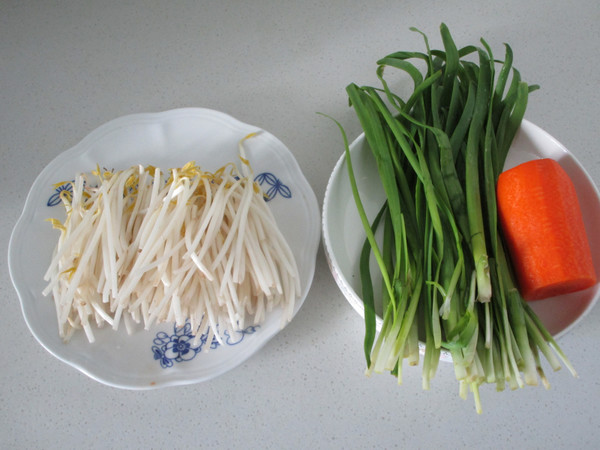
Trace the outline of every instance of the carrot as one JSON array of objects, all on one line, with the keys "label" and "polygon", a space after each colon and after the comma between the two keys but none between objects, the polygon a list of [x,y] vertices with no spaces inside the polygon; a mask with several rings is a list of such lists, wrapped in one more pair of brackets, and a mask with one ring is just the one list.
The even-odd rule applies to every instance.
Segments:
[{"label": "carrot", "polygon": [[596,282],[596,276],[580,207],[572,180],[557,162],[551,159],[538,159],[521,164],[500,174],[497,185],[497,197],[500,222],[509,250],[522,296],[529,301],[575,292],[593,286]]}]

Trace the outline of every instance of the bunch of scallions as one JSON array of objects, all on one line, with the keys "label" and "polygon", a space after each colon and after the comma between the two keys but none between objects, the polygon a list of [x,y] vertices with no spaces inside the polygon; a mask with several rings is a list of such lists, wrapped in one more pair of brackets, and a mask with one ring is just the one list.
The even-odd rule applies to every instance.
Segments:
[{"label": "bunch of scallions", "polygon": [[[481,38],[481,44],[457,48],[446,25],[440,27],[443,50],[431,49],[426,35],[417,30],[424,38],[426,52],[399,51],[378,60],[377,75],[382,87],[350,85],[346,88],[350,103],[357,115],[376,164],[386,199],[376,218],[371,223],[365,213],[356,183],[347,138],[342,126],[336,121],[344,139],[347,167],[354,198],[367,237],[360,258],[360,273],[365,311],[365,332],[364,347],[368,374],[389,371],[402,383],[402,365],[405,358],[411,366],[419,364],[419,338],[424,344],[422,371],[423,388],[428,389],[437,369],[442,349],[446,349],[451,355],[462,399],[472,390],[477,412],[481,412],[479,388],[483,383],[495,384],[498,391],[542,383],[547,389],[549,384],[542,367],[540,352],[555,371],[562,363],[576,376],[574,369],[558,345],[531,308],[521,297],[498,224],[495,185],[525,112],[529,93],[538,88],[524,82],[512,64],[513,56],[510,46],[505,45],[504,61],[496,60],[489,45]],[[393,92],[383,75],[387,68],[400,70],[409,75],[415,86],[406,100]],[[377,335],[374,287],[369,261],[373,256],[381,273],[383,318],[381,330]]]}]

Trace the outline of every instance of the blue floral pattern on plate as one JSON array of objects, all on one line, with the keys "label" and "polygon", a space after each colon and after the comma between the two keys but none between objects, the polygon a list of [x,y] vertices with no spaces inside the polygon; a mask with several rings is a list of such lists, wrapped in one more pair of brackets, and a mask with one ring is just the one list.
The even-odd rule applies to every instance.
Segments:
[{"label": "blue floral pattern on plate", "polygon": [[55,192],[51,195],[47,202],[47,207],[51,207],[59,205],[61,202],[61,194],[64,190],[71,196],[73,192],[73,186],[71,182],[66,182],[55,188]]},{"label": "blue floral pattern on plate", "polygon": [[[271,201],[278,195],[289,200],[292,196],[291,189],[278,178],[270,172],[264,172],[257,175],[254,180],[256,182],[261,186],[266,185],[267,189],[264,190],[265,196],[265,201]],[[51,207],[59,205],[61,202],[60,196],[62,191],[68,191],[71,195],[73,191],[72,183],[65,183],[55,188],[53,195],[52,193],[47,202],[47,206]]]},{"label": "blue floral pattern on plate", "polygon": [[[210,345],[211,350],[217,349],[220,345],[214,336],[210,343],[207,343],[208,337],[208,333],[202,334],[195,346],[195,337],[191,331],[191,325],[188,321],[184,326],[180,327],[174,325],[173,334],[169,334],[165,332],[161,331],[157,333],[153,341],[154,344],[151,349],[155,360],[159,361],[162,368],[167,368],[171,367],[176,363],[188,361],[193,359],[204,349],[206,345]],[[243,341],[245,336],[255,333],[259,326],[252,325],[244,329],[235,331],[232,335],[228,330],[224,331],[224,344],[231,346],[236,345]]]},{"label": "blue floral pattern on plate", "polygon": [[291,198],[292,194],[290,188],[286,185],[282,183],[280,179],[273,174],[269,172],[263,172],[256,176],[254,180],[256,182],[261,186],[266,185],[269,187],[265,190],[264,190],[267,202],[275,198],[278,194],[287,199]]}]

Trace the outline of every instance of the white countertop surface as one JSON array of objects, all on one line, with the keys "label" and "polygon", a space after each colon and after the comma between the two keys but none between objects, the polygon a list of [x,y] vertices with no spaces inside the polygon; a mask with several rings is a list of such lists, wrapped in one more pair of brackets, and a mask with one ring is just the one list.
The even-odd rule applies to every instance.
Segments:
[{"label": "white countertop surface", "polygon": [[[600,184],[600,93],[600,3],[590,0],[558,1],[508,0],[501,2],[461,1],[255,1],[85,1],[4,1],[0,3],[0,198],[1,253],[7,255],[9,238],[35,177],[52,159],[104,123],[122,115],[192,106],[217,109],[272,132],[291,149],[321,203],[331,170],[343,150],[338,130],[316,112],[331,114],[343,123],[352,139],[360,133],[357,121],[348,106],[344,87],[351,82],[375,84],[375,60],[393,51],[422,49],[422,38],[408,29],[414,25],[428,34],[434,46],[441,45],[437,28],[445,21],[459,45],[473,44],[482,36],[500,56],[505,41],[514,49],[515,64],[525,79],[542,87],[530,97],[526,118],[552,134],[582,162],[596,184]],[[441,364],[430,391],[422,391],[420,369],[406,367],[401,387],[389,374],[365,378],[362,345],[363,322],[339,292],[320,248],[313,285],[298,316],[257,354],[230,372],[206,383],[148,391],[129,391],[104,386],[51,356],[38,344],[27,327],[9,275],[7,257],[0,259],[0,293],[4,308],[0,318],[0,448],[346,448],[597,448],[600,443],[600,359],[595,355],[600,339],[599,306],[559,342],[579,371],[576,380],[565,370],[549,374],[551,390],[535,387],[497,393],[492,385],[482,388],[483,415],[476,415],[472,399],[460,400],[451,364]]]}]

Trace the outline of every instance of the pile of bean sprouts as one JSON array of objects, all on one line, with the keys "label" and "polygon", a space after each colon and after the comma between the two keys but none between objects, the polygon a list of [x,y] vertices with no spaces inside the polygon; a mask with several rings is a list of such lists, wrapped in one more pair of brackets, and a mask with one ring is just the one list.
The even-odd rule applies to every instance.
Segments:
[{"label": "pile of bean sprouts", "polygon": [[66,212],[66,221],[50,219],[54,227],[60,230],[60,236],[45,278],[48,283],[43,295],[53,294],[61,337],[67,342],[76,330],[83,329],[89,341],[94,343],[93,325],[100,327],[107,324],[116,330],[122,320],[130,335],[141,322],[146,330],[156,323],[173,322],[182,327],[188,320],[197,339],[206,334],[209,343],[214,337],[222,344],[222,333],[262,323],[273,308],[282,307],[282,327],[292,318],[295,300],[300,292],[299,274],[294,257],[259,187],[254,181],[251,167],[245,156],[242,141],[240,145],[240,169],[232,162],[212,173],[204,171],[193,162],[165,171],[152,166],[136,166],[113,172],[97,169],[89,174],[78,174],[72,184],[72,193],[63,189],[61,196]]}]

